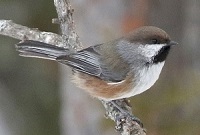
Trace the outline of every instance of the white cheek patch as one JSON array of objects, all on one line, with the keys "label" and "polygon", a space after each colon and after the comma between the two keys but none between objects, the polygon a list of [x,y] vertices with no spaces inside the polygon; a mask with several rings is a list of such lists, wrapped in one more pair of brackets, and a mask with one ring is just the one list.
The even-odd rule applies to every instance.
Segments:
[{"label": "white cheek patch", "polygon": [[141,52],[141,54],[145,56],[146,57],[150,58],[156,55],[163,46],[166,46],[166,44],[162,44],[148,45],[148,44],[144,46],[144,45],[139,46],[139,48]]}]

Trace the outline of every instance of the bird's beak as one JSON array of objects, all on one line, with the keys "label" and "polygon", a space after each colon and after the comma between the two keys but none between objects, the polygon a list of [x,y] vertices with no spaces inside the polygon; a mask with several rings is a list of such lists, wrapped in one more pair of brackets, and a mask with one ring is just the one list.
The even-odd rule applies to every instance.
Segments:
[{"label": "bird's beak", "polygon": [[166,45],[171,46],[178,45],[178,43],[174,41],[171,41]]}]

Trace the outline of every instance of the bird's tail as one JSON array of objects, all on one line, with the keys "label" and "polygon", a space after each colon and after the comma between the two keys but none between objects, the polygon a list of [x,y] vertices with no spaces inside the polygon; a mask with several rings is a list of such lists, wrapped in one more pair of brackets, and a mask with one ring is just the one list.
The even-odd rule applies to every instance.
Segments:
[{"label": "bird's tail", "polygon": [[48,44],[41,42],[29,40],[27,40],[22,42],[21,42],[17,44],[16,45],[16,50],[20,52],[19,56],[30,57],[42,58],[45,59],[56,60],[56,58],[62,56],[67,55],[69,54],[69,50],[64,48],[49,44]]}]

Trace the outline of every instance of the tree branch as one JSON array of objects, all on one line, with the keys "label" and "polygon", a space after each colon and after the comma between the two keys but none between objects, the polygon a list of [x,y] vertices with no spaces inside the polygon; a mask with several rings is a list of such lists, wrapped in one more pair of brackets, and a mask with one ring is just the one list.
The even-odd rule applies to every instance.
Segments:
[{"label": "tree branch", "polygon": [[60,24],[61,33],[63,38],[63,44],[65,45],[69,45],[72,49],[72,51],[74,51],[82,49],[82,46],[78,36],[76,32],[75,31],[75,27],[74,23],[73,16],[74,9],[72,9],[70,4],[68,0],[54,0],[54,5],[55,5],[58,16],[58,18],[52,20],[53,23],[56,23]]},{"label": "tree branch", "polygon": [[28,27],[13,23],[11,20],[0,20],[0,34],[2,35],[11,37],[16,39],[23,40],[34,40],[51,44],[58,46],[63,46],[62,37],[59,35],[54,33],[48,32],[42,32],[35,28],[28,28]]},{"label": "tree branch", "polygon": [[102,103],[104,106],[106,110],[106,118],[109,118],[113,120],[116,124],[115,129],[123,135],[146,135],[146,131],[143,127],[142,123],[140,123],[140,120],[132,114],[132,110],[128,100],[126,99],[122,99],[113,101],[114,102],[121,108],[123,109],[122,111],[110,102],[104,101],[102,101]]},{"label": "tree branch", "polygon": [[[75,31],[75,27],[73,19],[73,10],[68,0],[54,0],[54,4],[56,8],[58,16],[58,19],[53,19],[52,22],[60,24],[60,25],[62,36],[59,35],[54,33],[48,32],[42,32],[37,29],[33,29],[20,25],[16,24],[9,20],[0,20],[0,34],[21,40],[34,40],[51,44],[62,47],[68,48],[73,52],[81,49],[82,47],[81,43],[78,36]],[[124,110],[123,113],[118,107],[114,106],[112,102],[102,101],[102,103],[104,106],[106,110],[106,116],[116,122],[116,130],[120,132],[123,135],[146,135],[146,133],[142,126],[138,123],[133,115],[132,115],[130,106],[127,100],[123,99],[121,100],[116,100],[115,102],[118,106]],[[124,112],[128,112],[129,113],[124,113]]]}]

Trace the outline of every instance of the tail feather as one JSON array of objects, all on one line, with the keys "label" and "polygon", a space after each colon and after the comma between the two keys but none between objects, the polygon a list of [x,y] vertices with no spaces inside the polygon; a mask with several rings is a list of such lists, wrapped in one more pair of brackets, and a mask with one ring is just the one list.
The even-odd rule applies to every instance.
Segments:
[{"label": "tail feather", "polygon": [[16,45],[16,50],[20,52],[19,56],[29,57],[33,57],[47,59],[54,60],[58,57],[62,56],[67,55],[69,54],[69,50],[64,48],[41,42],[29,40],[27,40],[22,42],[21,42],[17,44]]}]

